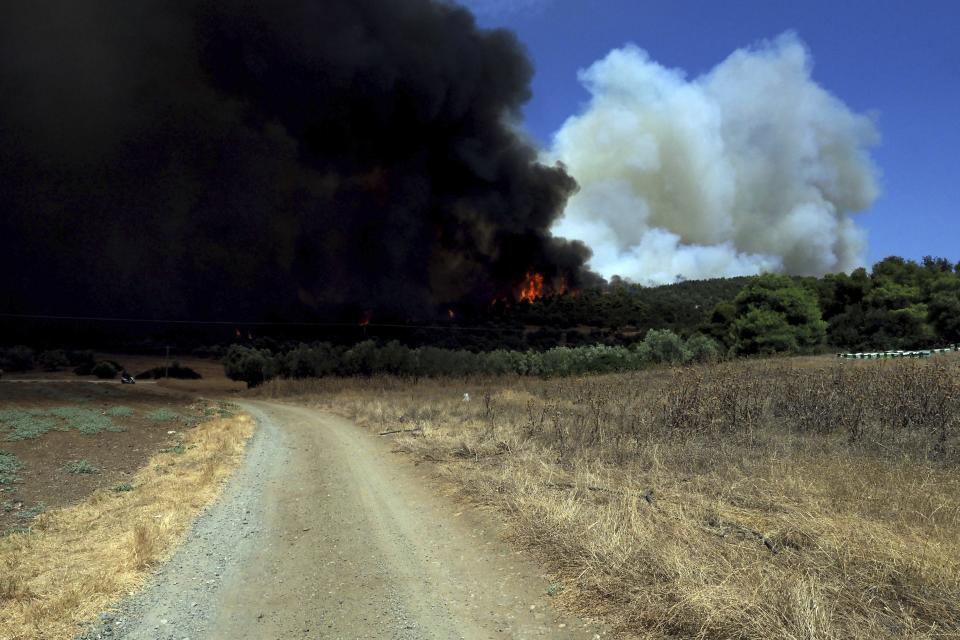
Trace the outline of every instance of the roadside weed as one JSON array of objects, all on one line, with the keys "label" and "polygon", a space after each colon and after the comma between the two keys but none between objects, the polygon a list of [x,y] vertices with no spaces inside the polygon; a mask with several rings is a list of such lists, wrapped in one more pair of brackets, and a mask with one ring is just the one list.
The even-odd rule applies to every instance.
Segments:
[{"label": "roadside weed", "polygon": [[67,463],[64,467],[64,471],[73,474],[91,474],[98,473],[99,469],[86,460],[75,460]]},{"label": "roadside weed", "polygon": [[32,519],[46,511],[46,504],[43,502],[39,502],[29,509],[25,509],[18,514],[17,517],[22,520],[28,520]]},{"label": "roadside weed", "polygon": [[32,533],[32,529],[28,527],[13,527],[0,532],[0,538],[3,538],[15,535],[27,535]]},{"label": "roadside weed", "polygon": [[233,403],[222,401],[218,401],[215,406],[207,406],[203,408],[203,417],[232,417],[240,409],[237,405]]},{"label": "roadside weed", "polygon": [[179,442],[175,445],[170,447],[164,448],[159,451],[162,453],[167,453],[182,454],[191,447],[187,445],[186,446],[183,442]]}]

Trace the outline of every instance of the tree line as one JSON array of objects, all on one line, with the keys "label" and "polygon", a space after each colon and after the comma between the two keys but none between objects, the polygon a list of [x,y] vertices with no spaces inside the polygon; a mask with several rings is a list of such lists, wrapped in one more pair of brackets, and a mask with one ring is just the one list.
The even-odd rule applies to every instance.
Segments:
[{"label": "tree line", "polygon": [[226,373],[231,379],[245,381],[251,388],[276,377],[297,378],[332,376],[365,376],[385,374],[416,378],[423,377],[518,374],[549,377],[593,373],[608,373],[638,370],[657,363],[711,362],[723,358],[721,344],[702,334],[696,334],[684,340],[670,330],[650,330],[644,338],[629,347],[601,345],[574,347],[557,346],[544,351],[523,351],[503,349],[476,352],[427,346],[412,348],[395,341],[381,344],[369,339],[349,347],[324,343],[288,345],[286,351],[234,345],[229,348],[223,360]]},{"label": "tree line", "polygon": [[849,274],[830,274],[820,278],[789,278],[785,276],[767,275],[754,278],[730,301],[720,303],[713,308],[709,319],[697,329],[713,337],[737,354],[813,351],[826,348],[856,351],[930,348],[960,342],[960,266],[941,258],[925,257],[920,263],[898,257],[889,257],[874,265],[870,272],[862,267]]},{"label": "tree line", "polygon": [[493,331],[478,335],[447,333],[432,343],[425,337],[421,343],[367,340],[355,344],[281,343],[265,339],[250,345],[231,345],[224,360],[229,375],[254,385],[276,376],[291,377],[386,374],[423,376],[512,373],[545,376],[628,371],[663,362],[708,361],[740,356],[813,353],[834,349],[865,350],[913,349],[960,342],[960,266],[941,258],[924,258],[920,263],[892,256],[867,269],[815,278],[774,274],[693,282],[650,288],[615,280],[607,287],[496,310],[489,327],[510,327],[501,334]]}]

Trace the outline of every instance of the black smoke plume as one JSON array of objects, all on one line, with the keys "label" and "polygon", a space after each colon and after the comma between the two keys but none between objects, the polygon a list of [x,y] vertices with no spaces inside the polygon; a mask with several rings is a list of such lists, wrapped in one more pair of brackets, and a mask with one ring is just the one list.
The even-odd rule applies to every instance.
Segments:
[{"label": "black smoke plume", "polygon": [[574,286],[585,277],[586,246],[553,238],[548,230],[576,185],[561,168],[538,165],[535,150],[513,127],[528,96],[531,65],[511,32],[480,30],[467,10],[430,0],[282,0],[273,2],[145,0],[35,0],[6,7],[0,32],[0,312],[114,314],[155,318],[305,318],[350,309],[373,309],[406,318],[423,317],[452,304],[487,301],[515,290],[530,268]]}]

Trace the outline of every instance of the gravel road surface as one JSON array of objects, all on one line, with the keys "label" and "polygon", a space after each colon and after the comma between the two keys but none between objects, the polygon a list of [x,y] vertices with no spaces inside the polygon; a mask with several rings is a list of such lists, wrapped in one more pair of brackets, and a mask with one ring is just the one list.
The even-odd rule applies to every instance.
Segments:
[{"label": "gravel road surface", "polygon": [[171,639],[383,638],[399,640],[517,638],[593,639],[606,634],[597,627],[554,611],[546,592],[549,585],[541,567],[497,537],[497,522],[491,515],[458,505],[440,495],[428,472],[390,453],[390,443],[339,417],[299,406],[251,401],[243,405],[260,423],[242,466],[218,502],[197,521],[185,543],[142,592],[127,601],[82,638]]}]

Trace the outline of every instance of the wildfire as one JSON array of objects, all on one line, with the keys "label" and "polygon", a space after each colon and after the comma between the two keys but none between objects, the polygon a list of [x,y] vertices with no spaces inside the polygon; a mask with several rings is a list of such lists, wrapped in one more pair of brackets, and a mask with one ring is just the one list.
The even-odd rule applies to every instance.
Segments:
[{"label": "wildfire", "polygon": [[566,278],[561,276],[557,281],[554,290],[554,295],[561,296],[568,292],[568,286]]},{"label": "wildfire", "polygon": [[455,313],[453,309],[448,309],[447,312],[448,316],[450,319],[454,319],[456,314]]},{"label": "wildfire", "polygon": [[527,272],[526,278],[519,294],[519,300],[532,303],[544,296],[544,275],[534,272]]},{"label": "wildfire", "polygon": [[372,311],[368,311],[370,310],[364,312],[361,318],[359,325],[362,326],[366,326],[370,324],[372,317]]}]

